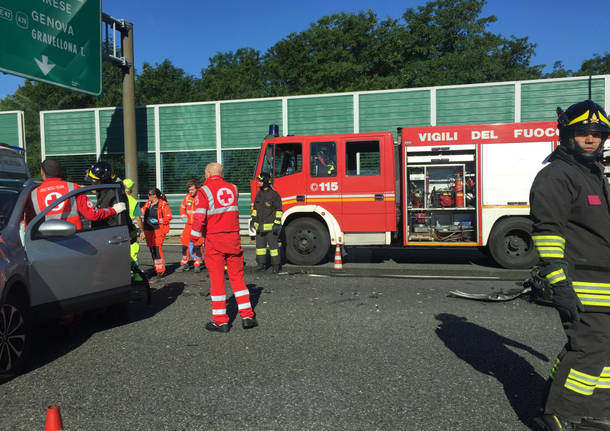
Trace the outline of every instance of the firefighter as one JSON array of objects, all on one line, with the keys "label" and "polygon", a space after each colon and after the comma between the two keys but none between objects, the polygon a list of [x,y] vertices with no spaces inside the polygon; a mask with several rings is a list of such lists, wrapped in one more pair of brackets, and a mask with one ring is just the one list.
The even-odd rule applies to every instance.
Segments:
[{"label": "firefighter", "polygon": [[267,247],[268,246],[273,273],[277,274],[280,270],[280,257],[278,247],[278,240],[281,229],[282,207],[281,197],[272,187],[273,180],[268,173],[264,172],[257,176],[258,183],[260,189],[256,195],[251,213],[250,228],[256,231],[256,253],[257,271],[263,271],[266,269]]},{"label": "firefighter", "polygon": [[[59,162],[54,159],[47,159],[41,163],[41,176],[44,180],[37,188],[32,191],[25,209],[25,222],[27,223],[46,208],[49,204],[71,191],[81,187],[78,185],[61,179],[63,171]],[[78,230],[84,229],[81,216],[90,221],[99,221],[107,219],[126,210],[126,205],[121,202],[116,203],[110,207],[97,209],[85,194],[80,194],[55,207],[46,215],[44,219],[63,219],[75,225]]]},{"label": "firefighter", "polygon": [[[125,188],[125,193],[127,197],[129,206],[129,216],[133,223],[137,226],[139,230],[138,235],[143,231],[143,225],[141,216],[138,209],[138,203],[137,199],[132,196],[134,183],[130,178],[123,179],[123,184]],[[139,244],[138,241],[134,241],[131,245],[130,252],[131,257],[133,262],[137,265],[138,263]],[[138,210],[138,214],[136,214],[136,210]]]},{"label": "firefighter", "polygon": [[314,168],[314,172],[312,172],[312,175],[317,177],[336,176],[336,166],[335,162],[327,145],[322,144],[313,159],[312,164],[312,168]]},{"label": "firefighter", "polygon": [[150,250],[154,265],[156,275],[150,281],[156,281],[165,276],[166,267],[164,255],[162,247],[166,235],[169,231],[169,224],[172,218],[171,209],[164,194],[157,188],[151,188],[148,192],[148,199],[141,209],[144,218],[143,225],[143,231],[140,236],[141,240],[146,240],[146,243]]},{"label": "firefighter", "polygon": [[[129,201],[124,191],[124,186],[115,174],[112,167],[108,162],[102,161],[98,161],[91,166],[87,172],[86,179],[94,184],[121,184],[121,189],[118,195],[118,200],[115,190],[111,189],[102,189],[95,192],[97,196],[97,200],[96,207],[101,208],[108,207],[118,201],[124,203],[128,209]],[[107,226],[116,226],[121,224],[119,217],[112,217],[103,221],[93,222],[92,227]],[[137,231],[130,217],[127,222],[132,243],[137,241]]]},{"label": "firefighter", "polygon": [[194,242],[205,236],[204,255],[204,261],[209,274],[211,287],[210,291],[212,303],[212,315],[213,321],[207,323],[205,329],[225,333],[230,331],[229,317],[226,308],[226,297],[224,273],[225,265],[237,304],[238,311],[242,319],[242,327],[247,330],[258,326],[250,301],[249,291],[244,282],[243,270],[244,266],[243,251],[241,247],[238,202],[238,187],[225,181],[222,176],[222,167],[219,163],[213,162],[207,165],[205,169],[205,180],[202,186],[197,192],[195,203],[195,211],[190,240]]},{"label": "firefighter", "polygon": [[202,251],[201,247],[203,243],[203,237],[195,242],[190,242],[190,233],[192,229],[192,225],[194,213],[194,202],[198,187],[196,180],[189,180],[186,185],[188,192],[184,198],[180,208],[180,216],[185,225],[182,233],[180,239],[182,247],[182,257],[178,271],[186,271],[190,269],[188,260],[193,259],[194,272],[201,272],[202,256]]},{"label": "firefighter", "polygon": [[531,216],[534,222],[532,239],[539,255],[540,274],[545,278],[545,285],[559,314],[568,341],[556,360],[548,382],[548,391],[542,418],[547,430],[610,430],[610,194],[601,161],[604,142],[610,133],[610,121],[602,108],[590,99],[570,106],[565,112],[557,108],[560,145],[549,157],[550,163],[537,174],[530,191]]}]

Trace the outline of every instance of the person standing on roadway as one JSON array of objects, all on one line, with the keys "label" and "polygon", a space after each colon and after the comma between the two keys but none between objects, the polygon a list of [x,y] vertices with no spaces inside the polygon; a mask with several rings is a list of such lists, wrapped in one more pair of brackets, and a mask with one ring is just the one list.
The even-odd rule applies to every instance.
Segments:
[{"label": "person standing on roadway", "polygon": [[149,281],[156,281],[165,276],[166,264],[162,248],[165,237],[169,231],[169,227],[172,216],[171,209],[164,194],[157,188],[151,188],[148,192],[148,199],[141,209],[144,218],[143,225],[143,231],[140,236],[141,240],[146,240],[146,243],[150,250],[154,264],[156,276]]},{"label": "person standing on roadway", "polygon": [[[25,209],[25,222],[28,223],[57,199],[66,194],[81,187],[76,184],[62,179],[63,170],[59,162],[54,159],[47,159],[41,163],[41,171],[42,183],[32,191]],[[84,193],[71,198],[56,206],[46,215],[44,219],[62,219],[74,224],[79,231],[83,229],[82,217],[89,221],[99,221],[107,219],[126,210],[126,204],[119,202],[107,208],[97,208]]]},{"label": "person standing on roadway", "polygon": [[195,213],[191,233],[191,241],[196,241],[205,236],[204,255],[204,261],[210,277],[213,321],[206,323],[206,330],[226,333],[230,331],[229,318],[226,308],[226,295],[224,275],[224,269],[226,264],[228,275],[242,320],[242,326],[245,330],[258,326],[250,301],[249,291],[244,281],[243,270],[244,266],[243,251],[241,246],[238,203],[238,187],[226,181],[222,177],[223,169],[219,163],[214,162],[208,164],[205,169],[205,180],[202,186],[197,192],[195,203]]},{"label": "person standing on roadway", "polygon": [[[138,225],[139,233],[143,232],[143,225],[142,220],[138,206],[138,200],[132,196],[134,183],[132,179],[127,178],[123,180],[123,184],[125,188],[125,193],[127,197],[129,206],[129,216],[133,223]],[[137,240],[131,244],[130,251],[131,258],[135,265],[138,265],[139,244]],[[138,214],[135,212],[138,211]]]},{"label": "person standing on roadway", "polygon": [[196,180],[190,180],[186,183],[188,192],[182,202],[180,209],[180,215],[182,220],[185,224],[180,240],[182,247],[182,257],[178,271],[189,271],[189,260],[192,259],[195,273],[201,272],[202,256],[202,252],[201,247],[203,243],[203,238],[199,238],[195,243],[190,240],[190,234],[192,227],[194,212],[194,206],[195,198],[198,188]]},{"label": "person standing on roadway", "polygon": [[251,229],[256,230],[256,253],[257,271],[264,271],[266,268],[267,244],[269,247],[269,251],[272,268],[275,274],[279,273],[281,263],[278,246],[278,239],[281,231],[282,207],[282,201],[280,195],[272,187],[273,180],[268,173],[264,172],[257,176],[260,189],[256,195],[252,209],[250,225]]},{"label": "person standing on roadway", "polygon": [[549,387],[542,418],[546,430],[610,430],[610,192],[601,161],[604,142],[610,133],[610,121],[602,108],[590,100],[571,105],[565,112],[557,108],[560,145],[549,157],[550,163],[537,174],[530,191],[531,216],[534,222],[532,239],[540,257],[539,272],[544,278],[554,307],[558,310],[568,341],[556,359],[548,383]]}]

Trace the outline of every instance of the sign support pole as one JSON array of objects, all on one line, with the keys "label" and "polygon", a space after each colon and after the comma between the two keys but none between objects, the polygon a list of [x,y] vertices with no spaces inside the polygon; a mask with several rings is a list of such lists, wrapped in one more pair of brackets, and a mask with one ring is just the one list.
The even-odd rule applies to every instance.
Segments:
[{"label": "sign support pole", "polygon": [[129,67],[124,69],[123,82],[123,114],[124,136],[125,172],[125,177],[132,179],[134,183],[133,191],[133,195],[137,200],[138,194],[138,180],[137,157],[136,130],[135,99],[135,74],[134,63],[133,40],[133,24],[125,21],[125,29],[122,33],[122,39],[123,55],[128,63]]}]

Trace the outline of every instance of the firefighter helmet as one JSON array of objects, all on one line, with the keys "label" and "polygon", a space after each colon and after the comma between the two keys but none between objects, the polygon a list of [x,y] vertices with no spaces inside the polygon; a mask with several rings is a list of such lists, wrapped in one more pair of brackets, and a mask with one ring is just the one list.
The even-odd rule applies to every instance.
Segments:
[{"label": "firefighter helmet", "polygon": [[270,187],[272,186],[273,182],[273,180],[269,173],[263,172],[261,172],[257,177],[256,179],[260,182],[262,182],[262,184],[261,188]]},{"label": "firefighter helmet", "polygon": [[110,183],[115,180],[116,176],[111,166],[108,162],[100,161],[95,163],[91,166],[87,172],[87,179],[104,183]]},{"label": "firefighter helmet", "polygon": [[[586,100],[572,105],[564,112],[558,106],[557,110],[558,118],[558,126],[560,138],[560,142],[566,146],[577,158],[587,162],[594,161],[600,159],[602,155],[604,142],[610,133],[610,122],[604,110],[597,104],[590,100]],[[601,143],[596,152],[589,153],[582,150],[576,143],[574,139],[575,133],[578,132],[598,132],[601,136]]]}]

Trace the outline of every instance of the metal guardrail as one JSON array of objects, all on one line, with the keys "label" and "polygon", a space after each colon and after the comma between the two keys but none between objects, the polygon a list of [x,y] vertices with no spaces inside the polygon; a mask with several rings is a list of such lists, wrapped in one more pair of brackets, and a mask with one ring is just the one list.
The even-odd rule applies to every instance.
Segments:
[{"label": "metal guardrail", "polygon": [[[170,222],[170,228],[169,235],[180,235],[184,229],[185,223],[181,221],[178,216],[178,218],[173,218]],[[245,216],[239,215],[240,231],[240,235],[249,235],[249,226],[250,216]]]}]

